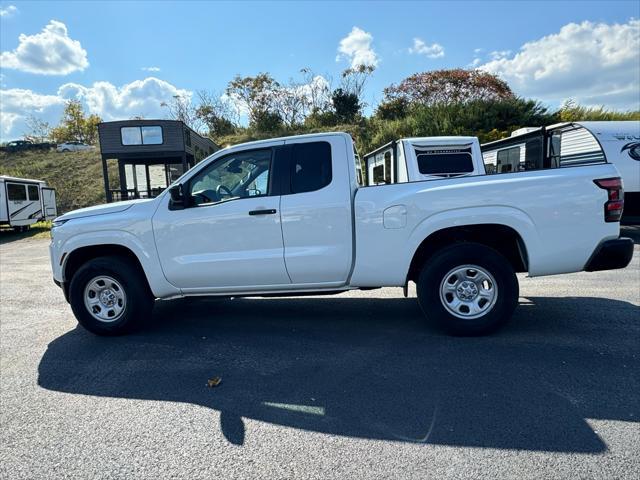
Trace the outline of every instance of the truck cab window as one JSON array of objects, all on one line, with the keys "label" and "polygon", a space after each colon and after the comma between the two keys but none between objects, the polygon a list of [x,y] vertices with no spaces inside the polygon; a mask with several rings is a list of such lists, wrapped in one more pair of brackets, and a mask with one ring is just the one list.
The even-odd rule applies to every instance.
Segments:
[{"label": "truck cab window", "polygon": [[312,142],[308,143],[300,143],[294,145],[291,166],[291,193],[302,193],[318,190],[330,184],[332,177],[331,154],[331,148],[329,142]]},{"label": "truck cab window", "polygon": [[271,164],[271,149],[264,149],[239,152],[235,154],[231,154],[218,160],[195,176],[190,183],[190,195],[195,205],[211,204],[233,199],[268,195]]}]

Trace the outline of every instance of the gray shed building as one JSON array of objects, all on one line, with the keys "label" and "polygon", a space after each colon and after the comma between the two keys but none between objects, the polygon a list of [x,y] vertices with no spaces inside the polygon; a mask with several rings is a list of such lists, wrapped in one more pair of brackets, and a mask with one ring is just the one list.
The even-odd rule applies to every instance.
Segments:
[{"label": "gray shed building", "polygon": [[[151,198],[156,196],[187,170],[204,158],[219,150],[218,146],[211,140],[200,135],[181,121],[169,120],[145,120],[102,122],[98,127],[106,198],[108,202],[138,198]],[[117,160],[120,182],[120,189],[110,189],[107,164],[108,160]]]}]

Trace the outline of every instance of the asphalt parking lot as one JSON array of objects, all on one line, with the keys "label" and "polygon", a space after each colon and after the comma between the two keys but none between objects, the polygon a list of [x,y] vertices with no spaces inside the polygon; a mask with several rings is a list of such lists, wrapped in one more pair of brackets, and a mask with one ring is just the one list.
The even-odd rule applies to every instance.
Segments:
[{"label": "asphalt parking lot", "polygon": [[[640,478],[640,244],[631,265],[624,270],[521,280],[521,303],[512,322],[498,334],[482,338],[450,338],[423,323],[415,298],[403,299],[400,288],[350,293],[328,298],[180,300],[158,303],[152,323],[142,333],[120,338],[98,338],[78,327],[59,289],[51,282],[47,240],[24,239],[0,244],[0,474],[2,478],[343,478]],[[207,388],[207,380],[217,375],[223,379],[219,387]],[[627,230],[640,242],[640,231]]]}]

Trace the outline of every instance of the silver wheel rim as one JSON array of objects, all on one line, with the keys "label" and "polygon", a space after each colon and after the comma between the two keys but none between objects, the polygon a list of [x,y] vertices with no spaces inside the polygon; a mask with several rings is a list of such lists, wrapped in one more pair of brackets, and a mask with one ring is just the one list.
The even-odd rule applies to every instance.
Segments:
[{"label": "silver wheel rim", "polygon": [[493,276],[485,269],[476,265],[462,265],[451,270],[445,275],[440,285],[440,300],[447,311],[458,318],[465,319],[474,319],[486,315],[495,305],[498,295],[498,287]]},{"label": "silver wheel rim", "polygon": [[112,277],[102,275],[94,278],[88,282],[84,292],[84,300],[85,306],[90,314],[98,321],[109,323],[116,321],[121,317],[125,310],[126,306],[126,294],[120,283]]}]

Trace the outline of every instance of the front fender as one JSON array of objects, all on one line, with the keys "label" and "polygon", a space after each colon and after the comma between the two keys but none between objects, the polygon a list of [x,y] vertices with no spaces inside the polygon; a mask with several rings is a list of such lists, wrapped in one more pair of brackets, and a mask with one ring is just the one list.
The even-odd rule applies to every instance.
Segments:
[{"label": "front fender", "polygon": [[[142,238],[127,231],[119,230],[104,230],[77,234],[70,236],[62,241],[57,246],[54,238],[52,250],[57,251],[63,260],[58,266],[59,271],[57,276],[54,270],[54,277],[59,277],[63,281],[69,281],[62,276],[71,253],[82,247],[94,247],[102,245],[117,245],[128,249],[136,256],[142,267],[152,292],[158,299],[181,294],[179,289],[167,282],[161,270],[151,231],[147,232],[148,238]],[[52,258],[55,266],[56,261]]]}]

